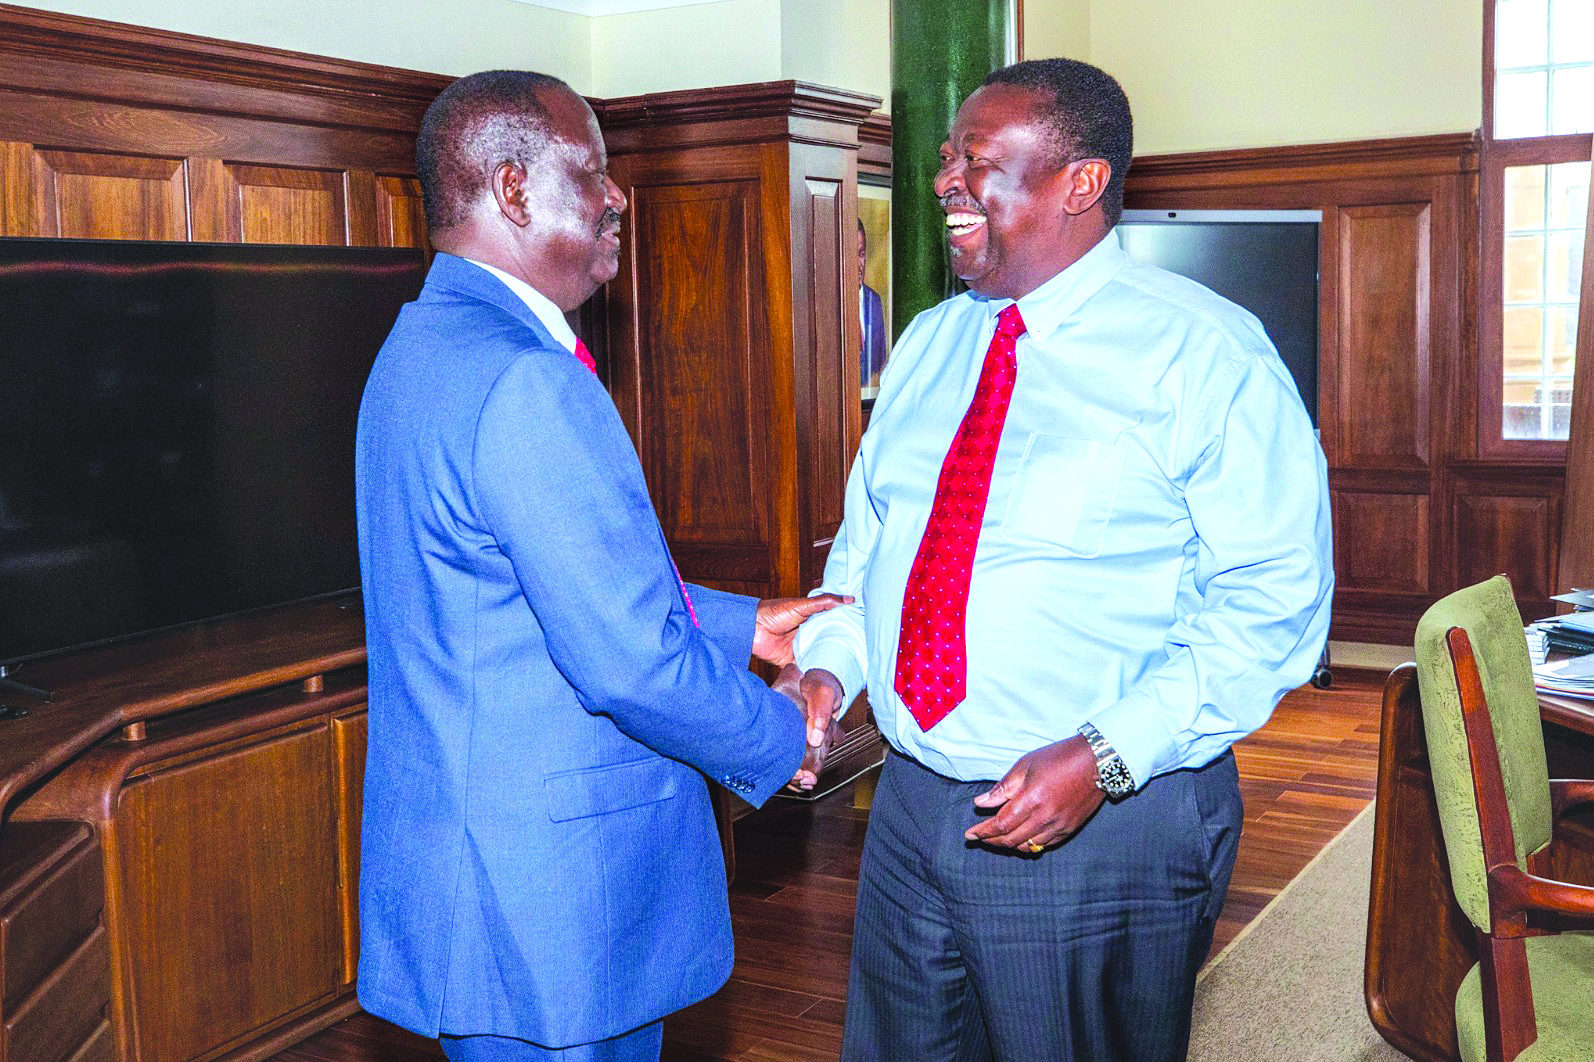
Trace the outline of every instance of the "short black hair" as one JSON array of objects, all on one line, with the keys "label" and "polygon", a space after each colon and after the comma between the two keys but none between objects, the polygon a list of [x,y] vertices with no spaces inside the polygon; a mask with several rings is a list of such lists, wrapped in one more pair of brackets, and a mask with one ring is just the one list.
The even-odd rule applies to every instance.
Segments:
[{"label": "short black hair", "polygon": [[549,112],[541,97],[549,88],[569,88],[561,79],[531,71],[495,70],[468,75],[449,84],[430,105],[421,122],[416,145],[416,163],[428,228],[435,233],[464,222],[497,166],[505,161],[528,167],[548,149],[551,140]]},{"label": "short black hair", "polygon": [[1042,106],[1041,117],[1057,138],[1060,166],[1083,158],[1102,158],[1108,162],[1112,173],[1101,200],[1108,227],[1116,225],[1123,210],[1124,187],[1133,152],[1133,127],[1129,100],[1115,78],[1091,64],[1069,58],[1027,60],[993,71],[985,80],[984,85],[1001,84],[1019,86],[1051,97],[1051,106]]}]

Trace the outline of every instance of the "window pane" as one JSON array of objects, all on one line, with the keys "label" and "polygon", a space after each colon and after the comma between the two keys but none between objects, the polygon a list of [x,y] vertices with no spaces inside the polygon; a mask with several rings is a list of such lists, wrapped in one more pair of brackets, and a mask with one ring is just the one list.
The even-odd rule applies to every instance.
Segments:
[{"label": "window pane", "polygon": [[1549,166],[1549,228],[1574,229],[1580,233],[1586,228],[1586,208],[1588,197],[1590,166],[1589,162],[1572,162]]},{"label": "window pane", "polygon": [[1565,439],[1570,406],[1577,331],[1577,312],[1590,170],[1589,163],[1566,163],[1546,166],[1509,167],[1503,172],[1507,229],[1503,232],[1502,293],[1502,351],[1503,389],[1502,430],[1506,439]]},{"label": "window pane", "polygon": [[[1549,311],[1549,328],[1547,337],[1549,360],[1549,368],[1552,373],[1570,376],[1574,367],[1577,326],[1577,306],[1553,306]],[[1566,401],[1570,399],[1570,379],[1563,384],[1567,390]]]},{"label": "window pane", "polygon": [[1497,69],[1542,65],[1548,61],[1546,31],[1548,23],[1546,0],[1500,0],[1496,8],[1495,64]]},{"label": "window pane", "polygon": [[1583,233],[1567,231],[1550,234],[1548,241],[1548,252],[1545,260],[1548,300],[1567,302],[1575,305],[1579,297],[1579,286],[1581,274]]},{"label": "window pane", "polygon": [[1594,130],[1594,65],[1555,69],[1552,83],[1551,134],[1579,133]]},{"label": "window pane", "polygon": [[1504,205],[1505,211],[1504,228],[1507,233],[1525,230],[1540,230],[1544,224],[1545,185],[1548,169],[1543,166],[1508,167],[1504,172]]},{"label": "window pane", "polygon": [[[1594,5],[1587,0],[1556,0],[1551,17],[1551,35],[1554,50],[1553,61],[1559,63],[1594,60]],[[1509,65],[1530,65],[1513,63]]]},{"label": "window pane", "polygon": [[1497,140],[1545,135],[1547,121],[1546,74],[1542,71],[1517,74],[1503,74],[1498,77],[1495,98],[1495,124],[1494,133]]},{"label": "window pane", "polygon": [[1507,303],[1544,302],[1544,239],[1538,234],[1507,236],[1505,241],[1504,274],[1504,297]]},{"label": "window pane", "polygon": [[1504,372],[1508,377],[1529,374],[1536,378],[1542,373],[1543,357],[1543,329],[1544,313],[1542,307],[1506,307],[1503,313],[1504,323]]}]

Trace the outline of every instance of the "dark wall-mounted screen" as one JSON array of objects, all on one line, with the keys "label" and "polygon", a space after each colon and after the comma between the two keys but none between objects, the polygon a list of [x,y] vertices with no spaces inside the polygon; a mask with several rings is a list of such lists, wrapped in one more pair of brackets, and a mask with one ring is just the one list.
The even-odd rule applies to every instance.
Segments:
[{"label": "dark wall-mounted screen", "polygon": [[1192,278],[1250,311],[1260,320],[1293,376],[1314,428],[1317,424],[1318,376],[1319,211],[1216,211],[1126,210],[1117,230],[1123,247],[1134,259]]},{"label": "dark wall-mounted screen", "polygon": [[389,249],[0,239],[0,664],[79,645],[355,588],[359,585],[353,496],[354,429],[361,392],[372,361],[401,306],[418,293],[425,273],[421,252]]}]

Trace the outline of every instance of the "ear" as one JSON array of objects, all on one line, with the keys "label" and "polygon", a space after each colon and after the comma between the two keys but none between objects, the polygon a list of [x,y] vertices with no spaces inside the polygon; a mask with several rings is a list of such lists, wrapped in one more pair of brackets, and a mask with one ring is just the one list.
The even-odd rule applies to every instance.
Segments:
[{"label": "ear", "polygon": [[527,201],[524,170],[515,163],[506,161],[498,164],[491,175],[490,187],[499,211],[505,218],[518,227],[525,227],[531,219]]},{"label": "ear", "polygon": [[1058,176],[1064,181],[1062,208],[1070,215],[1084,214],[1096,205],[1105,191],[1111,176],[1111,165],[1103,159],[1090,158],[1075,161],[1066,165]]}]

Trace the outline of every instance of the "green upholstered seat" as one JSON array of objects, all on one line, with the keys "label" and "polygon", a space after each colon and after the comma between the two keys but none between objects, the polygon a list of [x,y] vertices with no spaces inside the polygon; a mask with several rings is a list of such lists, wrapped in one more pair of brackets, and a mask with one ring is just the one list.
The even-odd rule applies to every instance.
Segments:
[{"label": "green upholstered seat", "polygon": [[[1539,1039],[1517,1056],[1516,1062],[1589,1062],[1594,1059],[1594,934],[1580,932],[1530,938],[1526,942]],[[1463,981],[1457,995],[1456,1010],[1458,1040],[1464,1062],[1482,1062],[1486,1057],[1480,967],[1475,964]]]}]

